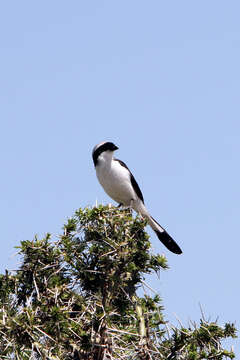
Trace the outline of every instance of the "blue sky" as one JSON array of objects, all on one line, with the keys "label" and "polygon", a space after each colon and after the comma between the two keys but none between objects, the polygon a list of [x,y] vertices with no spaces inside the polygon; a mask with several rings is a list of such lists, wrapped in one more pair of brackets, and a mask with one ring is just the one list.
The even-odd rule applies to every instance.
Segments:
[{"label": "blue sky", "polygon": [[[63,224],[77,208],[92,205],[97,201],[107,203],[111,201],[97,182],[91,158],[91,151],[95,144],[109,139],[119,146],[118,157],[127,163],[134,174],[143,192],[146,204],[153,216],[163,225],[182,247],[184,254],[180,256],[168,253],[148,227],[154,251],[166,253],[171,269],[148,281],[163,296],[166,318],[175,323],[175,315],[185,324],[191,319],[197,321],[200,317],[199,302],[208,318],[234,322],[240,327],[239,314],[239,229],[240,197],[239,193],[240,113],[240,24],[239,20],[240,4],[236,1],[170,1],[74,1],[66,2],[53,0],[37,2],[2,2],[0,14],[0,118],[1,200],[0,204],[1,228],[0,269],[15,269],[18,261],[13,255],[20,240],[33,238],[36,233],[41,237],[47,232],[59,235]],[[234,342],[236,351],[240,344],[238,340]]]}]

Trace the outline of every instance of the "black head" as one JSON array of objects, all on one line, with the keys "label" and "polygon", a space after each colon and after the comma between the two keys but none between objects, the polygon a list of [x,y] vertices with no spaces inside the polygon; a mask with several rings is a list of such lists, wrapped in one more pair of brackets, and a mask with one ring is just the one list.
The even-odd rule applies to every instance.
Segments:
[{"label": "black head", "polygon": [[114,143],[110,142],[102,142],[100,143],[94,147],[92,154],[93,160],[95,166],[97,165],[97,161],[100,154],[105,151],[114,151],[118,149],[118,148]]}]

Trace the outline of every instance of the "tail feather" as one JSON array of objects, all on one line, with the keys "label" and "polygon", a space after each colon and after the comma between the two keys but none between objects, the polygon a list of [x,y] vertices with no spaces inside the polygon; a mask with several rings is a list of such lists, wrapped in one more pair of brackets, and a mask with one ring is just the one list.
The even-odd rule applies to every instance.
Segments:
[{"label": "tail feather", "polygon": [[155,232],[158,237],[159,240],[172,252],[176,254],[181,254],[182,252],[181,248],[178,245],[167,232],[167,231],[160,226],[160,224],[158,224],[156,220],[151,217],[151,221],[149,221],[149,223],[152,228]]},{"label": "tail feather", "polygon": [[172,252],[176,254],[181,254],[182,252],[181,248],[178,245],[166,231],[153,217],[151,217],[147,210],[142,201],[141,202],[137,202],[132,204],[132,207],[138,212],[145,218],[146,218],[149,224],[155,232],[158,237],[159,240]]},{"label": "tail feather", "polygon": [[171,237],[166,231],[160,232],[156,230],[155,231],[156,235],[157,235],[159,240],[172,252],[176,254],[181,254],[182,252],[182,251],[178,245]]}]

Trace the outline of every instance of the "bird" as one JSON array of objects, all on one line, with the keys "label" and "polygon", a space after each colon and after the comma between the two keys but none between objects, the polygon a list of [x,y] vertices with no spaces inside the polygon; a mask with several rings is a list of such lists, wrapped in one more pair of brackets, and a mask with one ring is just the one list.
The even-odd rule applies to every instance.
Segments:
[{"label": "bird", "polygon": [[149,213],[145,205],[143,196],[139,186],[132,173],[124,162],[114,157],[114,152],[119,149],[113,142],[105,141],[96,145],[93,149],[92,156],[98,180],[107,194],[121,206],[129,207],[133,209],[144,218],[146,219],[148,223],[156,234],[159,240],[165,245],[167,249],[176,254],[181,254],[182,250],[168,233]]}]

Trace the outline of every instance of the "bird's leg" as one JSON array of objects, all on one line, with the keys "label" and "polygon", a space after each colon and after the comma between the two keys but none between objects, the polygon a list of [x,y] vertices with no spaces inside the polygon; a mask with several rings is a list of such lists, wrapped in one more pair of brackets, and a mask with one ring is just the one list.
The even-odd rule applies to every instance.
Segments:
[{"label": "bird's leg", "polygon": [[122,207],[124,211],[125,210],[128,210],[126,209],[132,210],[133,209],[132,204],[133,206],[133,201],[134,201],[132,198],[129,205],[125,205],[121,203],[118,203],[120,204],[116,207],[118,208]]},{"label": "bird's leg", "polygon": [[117,209],[122,208],[122,210],[123,210],[132,209],[130,208],[132,207],[128,206],[123,205],[125,204],[119,203],[120,204],[116,207]]},{"label": "bird's leg", "polygon": [[130,202],[130,206],[129,204],[128,208],[132,213],[133,208],[134,210],[133,205],[134,199],[131,199]]}]

